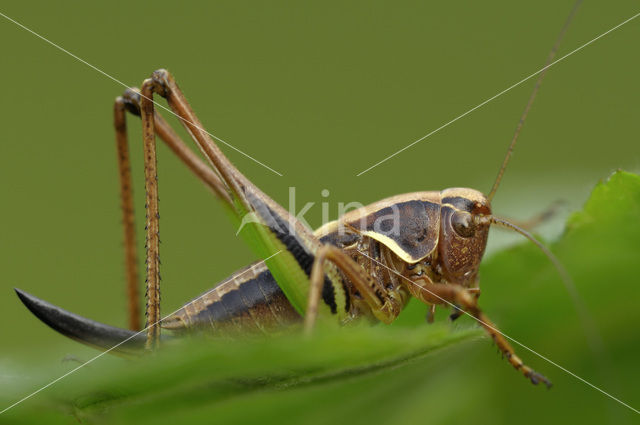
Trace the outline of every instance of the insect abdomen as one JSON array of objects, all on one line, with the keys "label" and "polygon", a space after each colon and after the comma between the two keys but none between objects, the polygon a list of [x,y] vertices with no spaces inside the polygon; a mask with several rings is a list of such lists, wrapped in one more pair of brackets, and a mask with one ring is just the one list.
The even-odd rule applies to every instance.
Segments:
[{"label": "insect abdomen", "polygon": [[175,330],[194,331],[202,330],[216,333],[255,332],[271,332],[302,320],[300,316],[291,305],[273,277],[264,264],[257,263],[236,273],[228,280],[201,296],[196,298],[183,306],[179,311],[162,322],[164,328]]}]

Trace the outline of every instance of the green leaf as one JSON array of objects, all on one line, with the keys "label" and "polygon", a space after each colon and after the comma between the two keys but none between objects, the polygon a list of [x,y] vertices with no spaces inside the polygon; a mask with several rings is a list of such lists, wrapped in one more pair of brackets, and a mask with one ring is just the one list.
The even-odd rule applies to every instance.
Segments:
[{"label": "green leaf", "polygon": [[[13,423],[116,423],[120,424],[231,423],[508,423],[538,423],[571,415],[572,423],[629,423],[638,417],[627,408],[523,348],[515,347],[522,359],[555,382],[552,390],[532,386],[493,352],[490,342],[469,318],[462,317],[453,325],[446,322],[446,314],[439,310],[436,324],[424,325],[425,306],[412,302],[394,325],[368,327],[363,324],[345,328],[322,327],[311,339],[303,339],[297,331],[264,339],[189,339],[172,344],[161,352],[132,362],[105,356],[74,373],[6,413],[0,419]],[[583,210],[572,215],[563,236],[550,246],[572,276],[603,341],[602,352],[594,352],[587,342],[580,319],[554,267],[529,241],[498,253],[483,263],[481,306],[506,334],[636,408],[640,402],[637,384],[640,380],[638,324],[640,237],[640,176],[619,171],[596,187]],[[3,381],[0,396],[3,408],[78,365],[66,364],[41,372],[0,364]]]},{"label": "green leaf", "polygon": [[[191,339],[176,341],[156,354],[132,361],[119,361],[100,359],[58,383],[55,388],[8,413],[9,417],[46,423],[50,412],[59,415],[69,414],[90,422],[107,419],[120,423],[137,423],[142,419],[159,423],[173,423],[168,419],[192,414],[194,407],[216,410],[232,399],[250,397],[260,393],[276,394],[344,381],[410,364],[452,344],[481,335],[480,329],[466,328],[453,332],[444,324],[412,329],[357,326],[341,329],[329,328],[319,329],[312,339],[303,338],[298,331],[265,339]],[[9,394],[15,396],[14,390],[8,393],[5,389],[0,397],[5,405],[10,403]],[[34,404],[40,413],[31,415]],[[30,387],[22,386],[21,391],[28,391]],[[68,368],[78,367],[74,362]]]}]

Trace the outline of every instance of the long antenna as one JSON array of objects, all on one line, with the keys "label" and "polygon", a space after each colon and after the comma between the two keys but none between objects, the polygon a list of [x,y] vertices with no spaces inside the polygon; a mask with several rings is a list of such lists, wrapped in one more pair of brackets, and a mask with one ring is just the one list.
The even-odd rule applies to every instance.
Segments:
[{"label": "long antenna", "polygon": [[533,103],[536,97],[543,80],[550,65],[558,50],[560,44],[568,28],[582,1],[583,0],[577,0],[564,24],[554,45],[548,56],[545,66],[537,79],[536,84],[529,98],[528,102],[518,123],[505,157],[492,188],[487,197],[490,202],[492,200],[497,190],[511,156],[517,140],[520,134],[521,130]]}]

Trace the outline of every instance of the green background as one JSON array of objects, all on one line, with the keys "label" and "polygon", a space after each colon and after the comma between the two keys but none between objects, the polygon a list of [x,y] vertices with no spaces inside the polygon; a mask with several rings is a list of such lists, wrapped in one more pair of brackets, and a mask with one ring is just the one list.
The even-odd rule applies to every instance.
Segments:
[{"label": "green background", "polygon": [[[1,11],[128,85],[138,85],[157,67],[171,70],[209,131],[283,174],[282,178],[227,148],[222,148],[243,172],[283,206],[288,204],[288,187],[296,186],[296,203],[317,202],[307,217],[313,226],[321,224],[319,202],[328,201],[333,219],[337,213],[337,202],[369,202],[401,192],[467,186],[488,192],[534,83],[534,78],[358,178],[356,174],[541,68],[573,2],[215,2],[177,5],[175,2],[40,3],[2,2]],[[2,101],[0,104],[0,363],[7,364],[58,364],[66,354],[86,360],[96,353],[56,334],[34,319],[18,301],[11,288],[18,287],[77,313],[122,327],[125,323],[121,231],[111,103],[125,88],[0,17]],[[527,218],[559,199],[567,200],[563,214],[539,230],[545,236],[557,235],[567,212],[579,208],[595,183],[617,168],[640,171],[640,60],[635,52],[640,39],[640,20],[634,21],[551,68],[529,118],[494,205],[495,212],[510,217]],[[256,258],[236,237],[221,207],[163,145],[159,149],[163,312],[169,312]],[[512,378],[513,373],[494,356],[486,340],[451,353],[452,363],[427,367],[429,375],[415,379],[436,379],[448,382],[424,417],[453,422],[459,409],[463,418],[474,417],[452,401],[471,400],[484,384],[506,386],[505,391],[526,400],[537,390],[533,411],[549,407],[549,415],[570,408],[558,402],[560,392],[538,394],[541,391]],[[637,1],[585,2],[561,45],[559,56],[570,51],[640,11]],[[498,295],[484,276],[482,304],[506,332],[517,337],[535,324],[536,317],[504,308],[504,301],[528,296],[518,289],[516,272],[513,287],[502,287]],[[474,406],[474,413],[499,422],[541,420],[541,416],[508,409],[498,396]],[[596,400],[611,411],[604,417],[624,421],[623,407],[601,399],[583,384],[571,385],[573,409],[589,407],[579,404]],[[136,119],[129,119],[138,207],[143,205],[140,129]],[[494,231],[490,251],[513,239]],[[547,341],[539,350],[550,355],[562,340]],[[638,405],[638,394],[618,393]],[[328,199],[320,196],[323,189],[331,190]]]}]

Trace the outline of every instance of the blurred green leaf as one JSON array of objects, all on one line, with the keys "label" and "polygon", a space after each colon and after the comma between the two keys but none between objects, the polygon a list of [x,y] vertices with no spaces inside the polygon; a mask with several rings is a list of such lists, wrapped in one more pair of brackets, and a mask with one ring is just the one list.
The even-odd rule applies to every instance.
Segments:
[{"label": "blurred green leaf", "polygon": [[[140,359],[99,364],[100,359],[56,385],[55,389],[42,397],[28,402],[42,408],[43,398],[48,408],[43,411],[44,416],[34,415],[39,423],[45,423],[49,409],[72,413],[79,418],[98,419],[103,415],[119,417],[118,423],[124,423],[143,412],[148,412],[148,421],[155,417],[160,421],[165,414],[174,415],[187,412],[195,406],[212,406],[222,404],[229,398],[245,397],[259,391],[295,391],[300,388],[347,380],[368,374],[409,364],[439,349],[481,334],[479,330],[467,328],[452,332],[444,323],[428,327],[416,328],[391,328],[357,326],[341,329],[322,329],[311,339],[302,338],[299,332],[268,338],[231,340],[218,338],[207,340],[196,338],[172,342],[159,353]],[[3,402],[9,404],[12,392],[2,394]],[[69,369],[79,366],[75,362],[68,365]]]}]

